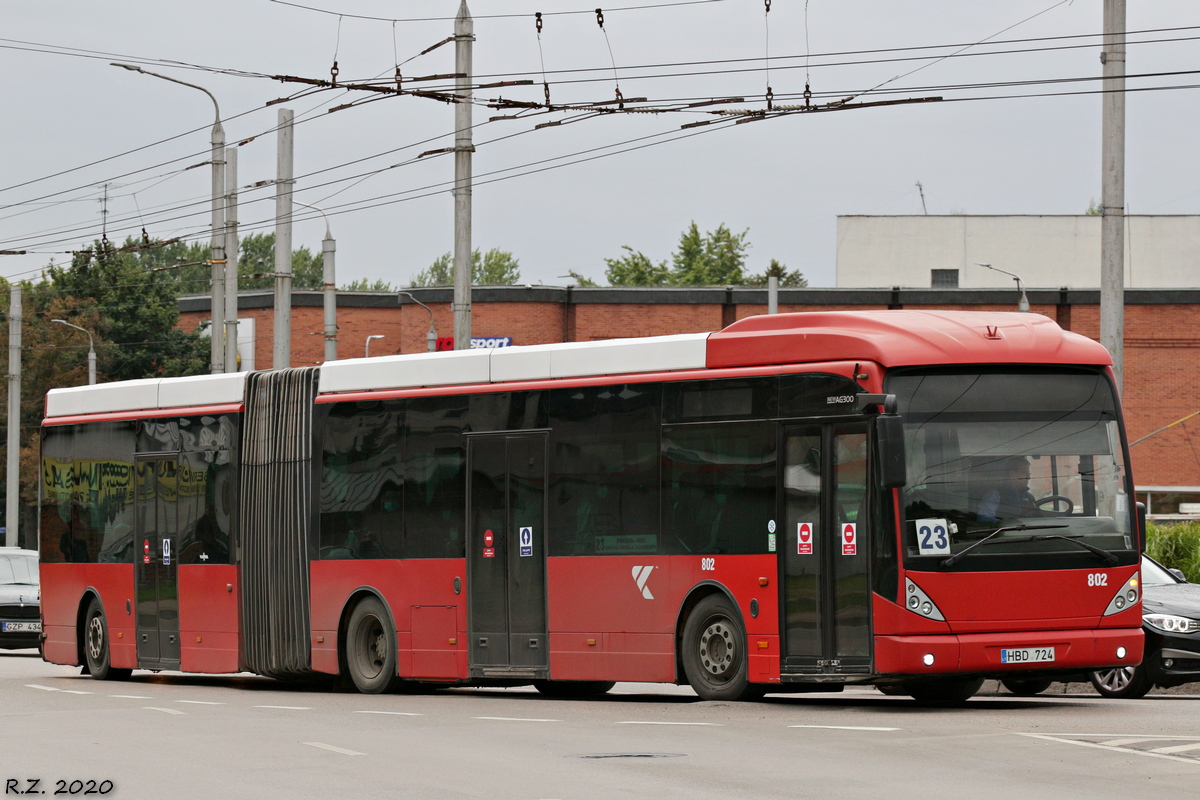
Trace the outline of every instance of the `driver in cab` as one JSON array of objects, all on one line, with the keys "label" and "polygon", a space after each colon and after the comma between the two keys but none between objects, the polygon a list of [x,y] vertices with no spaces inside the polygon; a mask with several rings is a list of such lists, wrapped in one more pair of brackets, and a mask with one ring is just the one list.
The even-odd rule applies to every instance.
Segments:
[{"label": "driver in cab", "polygon": [[1007,458],[1002,462],[999,478],[995,481],[996,485],[984,494],[979,504],[977,515],[978,521],[994,523],[1000,520],[1034,516],[1040,516],[1041,512],[1028,486],[1031,476],[1031,470],[1028,458],[1021,456]]}]

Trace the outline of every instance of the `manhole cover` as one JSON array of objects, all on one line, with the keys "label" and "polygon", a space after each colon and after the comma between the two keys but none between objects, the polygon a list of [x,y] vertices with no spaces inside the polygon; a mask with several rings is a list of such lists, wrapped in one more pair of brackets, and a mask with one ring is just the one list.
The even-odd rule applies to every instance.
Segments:
[{"label": "manhole cover", "polygon": [[586,759],[643,759],[672,758],[685,757],[686,754],[660,753],[602,753],[598,754],[586,754],[570,756],[570,757]]}]

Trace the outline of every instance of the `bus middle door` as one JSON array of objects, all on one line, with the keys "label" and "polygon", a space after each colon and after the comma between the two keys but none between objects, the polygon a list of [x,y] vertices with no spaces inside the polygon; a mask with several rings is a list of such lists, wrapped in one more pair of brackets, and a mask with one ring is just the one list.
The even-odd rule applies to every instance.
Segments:
[{"label": "bus middle door", "polygon": [[135,456],[135,491],[137,610],[137,654],[139,666],[143,668],[178,668],[180,663],[179,612],[177,581],[178,555],[177,551],[178,460],[175,455]]},{"label": "bus middle door", "polygon": [[545,433],[477,434],[468,437],[468,626],[470,641],[470,674],[475,677],[548,678],[548,639],[546,604],[545,499],[547,480],[547,438]]},{"label": "bus middle door", "polygon": [[780,517],[784,522],[783,551],[780,556],[783,657],[781,672],[782,680],[802,680],[807,677],[864,674],[871,670],[871,652],[868,515],[866,502],[867,464],[867,424],[855,422],[784,426]]}]

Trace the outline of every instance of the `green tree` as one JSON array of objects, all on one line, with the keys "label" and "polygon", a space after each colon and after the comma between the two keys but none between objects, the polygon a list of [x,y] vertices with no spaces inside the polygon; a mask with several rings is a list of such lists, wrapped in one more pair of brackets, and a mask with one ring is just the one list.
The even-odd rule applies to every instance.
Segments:
[{"label": "green tree", "polygon": [[755,287],[766,287],[769,277],[777,277],[780,288],[799,288],[808,286],[806,278],[798,271],[788,271],[786,267],[775,259],[771,259],[769,266],[763,273],[749,276],[745,279],[744,285]]},{"label": "green tree", "polygon": [[[250,289],[273,289],[276,281],[272,276],[275,271],[275,233],[253,233],[240,240],[238,271],[239,277],[239,290]],[[293,250],[292,262],[293,288],[301,290],[321,289],[323,285],[323,256],[303,246]],[[261,277],[249,277],[257,274]]]},{"label": "green tree", "polygon": [[[520,280],[519,263],[512,253],[497,248],[493,248],[484,253],[475,248],[472,255],[472,284],[482,286],[514,285]],[[451,253],[446,253],[436,259],[430,267],[417,273],[411,280],[411,286],[416,287],[451,286],[454,282],[453,269],[453,257]]]},{"label": "green tree", "polygon": [[573,270],[568,270],[568,276],[576,281],[577,287],[593,288],[599,285],[594,281]]},{"label": "green tree", "polygon": [[377,279],[372,282],[365,278],[360,278],[340,288],[344,291],[373,292],[394,292],[398,289],[391,284],[380,279]]},{"label": "green tree", "polygon": [[665,261],[656,264],[648,257],[639,251],[634,251],[629,245],[622,245],[627,255],[614,259],[605,259],[607,266],[605,274],[611,286],[664,286],[669,284],[671,275]]}]

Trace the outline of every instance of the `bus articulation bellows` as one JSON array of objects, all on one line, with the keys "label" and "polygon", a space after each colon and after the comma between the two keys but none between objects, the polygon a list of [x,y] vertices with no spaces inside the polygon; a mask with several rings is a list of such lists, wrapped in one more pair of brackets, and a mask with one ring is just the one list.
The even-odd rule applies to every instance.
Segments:
[{"label": "bus articulation bellows", "polygon": [[746,318],[716,333],[352,359],[310,368],[107,384],[50,391],[43,425],[40,535],[45,659],[84,666],[97,679],[125,678],[134,669],[216,673],[248,671],[283,679],[340,674],[364,692],[382,692],[402,681],[439,685],[528,684],[558,695],[603,693],[616,681],[687,683],[704,699],[743,699],[769,692],[830,690],[870,683],[932,701],[965,700],[985,677],[1027,681],[1140,662],[1142,643],[1138,560],[1143,544],[1110,358],[1101,346],[1036,314],[896,310],[786,314]]}]

